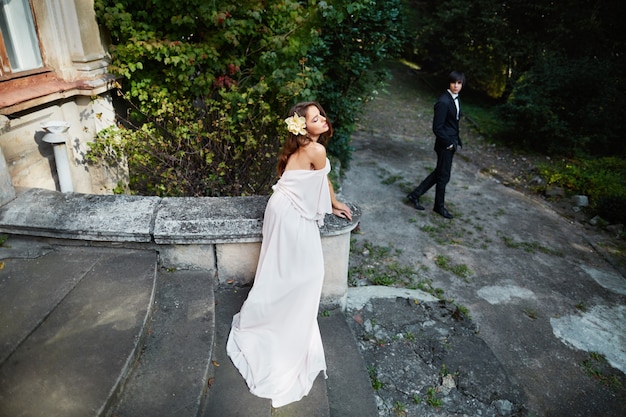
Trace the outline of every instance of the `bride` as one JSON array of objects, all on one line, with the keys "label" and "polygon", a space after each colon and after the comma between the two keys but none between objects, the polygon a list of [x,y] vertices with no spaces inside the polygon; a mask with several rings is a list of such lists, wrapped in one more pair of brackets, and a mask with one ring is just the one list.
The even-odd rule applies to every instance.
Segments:
[{"label": "bride", "polygon": [[332,135],[332,128],[322,107],[317,102],[305,102],[294,105],[285,120],[289,133],[283,147],[277,167],[280,178],[273,187],[274,191],[268,202],[264,216],[262,245],[253,286],[239,313],[234,316],[227,344],[227,353],[246,381],[252,394],[271,399],[273,407],[277,408],[299,400],[309,392],[321,370],[326,375],[325,357],[317,320],[318,308],[324,276],[324,263],[319,229],[327,212],[351,221],[352,213],[348,206],[337,200],[328,177],[331,168],[324,145]]}]

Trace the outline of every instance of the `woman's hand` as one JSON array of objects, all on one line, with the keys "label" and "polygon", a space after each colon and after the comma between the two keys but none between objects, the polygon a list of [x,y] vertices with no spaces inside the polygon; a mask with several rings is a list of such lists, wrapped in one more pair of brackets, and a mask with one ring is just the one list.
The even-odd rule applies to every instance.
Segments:
[{"label": "woman's hand", "polygon": [[333,214],[341,218],[346,218],[344,219],[352,220],[352,213],[349,207],[344,203],[340,202],[336,202],[333,206],[332,210]]}]

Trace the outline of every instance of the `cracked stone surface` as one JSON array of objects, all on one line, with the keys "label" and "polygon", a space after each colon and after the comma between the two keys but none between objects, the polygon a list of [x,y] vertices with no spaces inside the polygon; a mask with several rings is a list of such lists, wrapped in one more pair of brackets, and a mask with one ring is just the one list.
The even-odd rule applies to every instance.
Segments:
[{"label": "cracked stone surface", "polygon": [[[417,299],[398,297],[394,299],[373,299],[363,309],[351,311],[352,318],[349,322],[358,342],[377,390],[376,395],[381,415],[391,415],[402,408],[408,416],[440,416],[442,412],[460,416],[497,415],[505,416],[520,415],[524,405],[523,393],[509,380],[505,371],[491,350],[479,336],[477,327],[461,313],[456,306],[445,301],[423,302]],[[390,321],[385,317],[394,317]]]}]

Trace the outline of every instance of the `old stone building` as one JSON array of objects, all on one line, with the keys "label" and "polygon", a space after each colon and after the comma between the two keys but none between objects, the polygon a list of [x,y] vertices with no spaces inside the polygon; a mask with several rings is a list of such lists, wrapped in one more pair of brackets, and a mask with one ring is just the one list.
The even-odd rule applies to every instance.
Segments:
[{"label": "old stone building", "polygon": [[[115,123],[111,96],[116,79],[106,71],[110,60],[95,16],[93,0],[0,0],[0,171],[1,203],[12,199],[21,188],[37,188],[84,193],[107,194],[117,185],[117,177],[105,168],[86,164],[85,153],[98,131]],[[61,133],[50,140],[45,125],[63,126]]]}]

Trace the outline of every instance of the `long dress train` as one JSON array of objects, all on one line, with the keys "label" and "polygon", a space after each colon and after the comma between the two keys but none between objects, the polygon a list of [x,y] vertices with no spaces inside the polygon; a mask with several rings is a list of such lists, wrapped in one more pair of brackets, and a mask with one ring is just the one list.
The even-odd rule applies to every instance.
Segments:
[{"label": "long dress train", "polygon": [[332,211],[327,175],[330,170],[330,164],[327,158],[325,168],[318,170],[286,170],[274,187],[274,192],[268,202],[264,217],[262,246],[253,286],[239,313],[233,317],[231,330],[227,343],[227,353],[244,378],[251,392],[260,397],[272,399],[272,407],[280,407],[300,399],[309,393],[314,381],[322,370],[326,377],[326,362],[317,320],[317,316],[324,274],[324,266],[319,226],[323,224],[324,215]]}]

